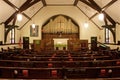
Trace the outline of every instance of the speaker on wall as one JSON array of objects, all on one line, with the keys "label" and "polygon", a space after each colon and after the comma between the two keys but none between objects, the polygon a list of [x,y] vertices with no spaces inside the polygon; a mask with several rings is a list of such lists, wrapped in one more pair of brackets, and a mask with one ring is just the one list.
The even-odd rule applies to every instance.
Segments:
[{"label": "speaker on wall", "polygon": [[23,49],[29,49],[29,37],[23,37]]},{"label": "speaker on wall", "polygon": [[120,45],[120,41],[118,41],[118,45]]},{"label": "speaker on wall", "polygon": [[91,37],[91,50],[96,51],[97,49],[97,37]]},{"label": "speaker on wall", "polygon": [[4,44],[2,43],[4,42],[0,41],[0,45]]}]

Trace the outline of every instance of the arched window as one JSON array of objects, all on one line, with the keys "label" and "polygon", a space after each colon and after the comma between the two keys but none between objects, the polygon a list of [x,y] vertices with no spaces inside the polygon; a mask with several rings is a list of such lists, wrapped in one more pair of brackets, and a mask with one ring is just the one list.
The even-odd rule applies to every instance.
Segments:
[{"label": "arched window", "polygon": [[14,28],[10,30],[10,43],[15,43],[15,28]]},{"label": "arched window", "polygon": [[110,30],[107,28],[105,28],[105,43],[110,43]]}]

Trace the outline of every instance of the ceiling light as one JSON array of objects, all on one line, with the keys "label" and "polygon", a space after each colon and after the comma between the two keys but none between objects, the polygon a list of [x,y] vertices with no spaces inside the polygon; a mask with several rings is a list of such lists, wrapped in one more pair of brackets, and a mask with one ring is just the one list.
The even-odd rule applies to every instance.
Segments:
[{"label": "ceiling light", "polygon": [[89,25],[88,22],[85,22],[84,25],[85,28],[88,28]]},{"label": "ceiling light", "polygon": [[104,15],[105,14],[101,13],[98,15],[99,20],[102,21],[104,20]]},{"label": "ceiling light", "polygon": [[17,19],[18,21],[22,21],[22,14],[20,13],[17,14]]},{"label": "ceiling light", "polygon": [[33,28],[35,28],[35,24],[33,22],[32,27]]}]

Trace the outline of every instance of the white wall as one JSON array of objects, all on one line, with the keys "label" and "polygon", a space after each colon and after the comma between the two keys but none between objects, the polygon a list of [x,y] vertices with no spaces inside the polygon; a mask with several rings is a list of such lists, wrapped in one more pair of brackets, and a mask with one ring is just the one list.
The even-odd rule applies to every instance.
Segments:
[{"label": "white wall", "polygon": [[[21,37],[25,36],[30,38],[30,43],[33,43],[33,40],[36,39],[41,39],[41,27],[45,22],[46,21],[51,17],[55,15],[61,14],[66,15],[70,17],[76,21],[80,28],[79,27],[80,31],[80,39],[88,39],[90,44],[90,37],[92,36],[96,36],[98,37],[98,41],[105,43],[104,42],[104,33],[105,35],[104,29],[102,30],[98,29],[98,27],[96,26],[90,21],[88,19],[77,7],[71,6],[65,6],[67,7],[59,6],[54,7],[50,6],[46,6],[48,7],[45,7],[38,12],[33,18],[32,20],[34,20],[35,24],[39,25],[39,36],[37,37],[30,37],[30,33],[30,25],[31,25],[33,21],[29,21],[21,30],[17,30],[16,28],[16,32],[15,37],[16,37],[15,42],[18,43],[21,35]],[[0,41],[3,41],[4,43],[4,24],[0,25],[0,32],[1,34]],[[116,43],[119,39],[120,42],[120,25],[117,25],[116,30]],[[85,26],[83,25],[86,20],[89,22],[89,27],[87,28],[83,27]],[[9,43],[10,39],[9,41],[9,37],[8,36],[7,43]],[[111,41],[113,42],[112,38]]]},{"label": "white wall", "polygon": [[0,25],[0,41],[3,41],[4,43],[4,24]]},{"label": "white wall", "polygon": [[120,42],[120,25],[117,24],[116,27],[116,44],[119,40]]},{"label": "white wall", "polygon": [[88,39],[90,43],[90,37],[93,36],[99,36],[99,35],[102,31],[103,30],[99,30],[94,24],[89,21],[89,23],[90,23],[88,28],[86,29],[83,25],[83,23],[87,20],[88,20],[86,16],[82,13],[81,12],[78,8],[70,6],[65,7],[61,6],[56,7],[48,6],[46,7],[45,7],[40,11],[39,12],[37,15],[35,15],[33,19],[34,19],[35,24],[39,25],[39,36],[37,37],[30,37],[30,26],[32,23],[32,22],[31,20],[28,24],[27,23],[23,29],[22,27],[21,33],[22,31],[21,35],[24,36],[29,36],[30,38],[30,43],[32,43],[34,39],[41,39],[41,27],[45,22],[46,21],[51,17],[55,15],[60,14],[66,15],[70,17],[76,21],[80,27],[80,39]]},{"label": "white wall", "polygon": [[20,48],[20,46],[16,44],[12,44],[14,45],[0,45],[0,51],[2,51],[1,48],[8,50],[8,46],[10,49],[14,49],[14,47],[19,48]]},{"label": "white wall", "polygon": [[[5,27],[3,23],[1,26],[0,24],[0,41],[3,41],[3,45],[4,43],[4,37],[5,31],[4,33]],[[20,30],[17,30],[17,28],[15,28],[15,43],[18,43],[19,41],[20,34]],[[9,35],[11,34],[8,33],[7,39],[6,43],[10,43],[10,39]]]}]

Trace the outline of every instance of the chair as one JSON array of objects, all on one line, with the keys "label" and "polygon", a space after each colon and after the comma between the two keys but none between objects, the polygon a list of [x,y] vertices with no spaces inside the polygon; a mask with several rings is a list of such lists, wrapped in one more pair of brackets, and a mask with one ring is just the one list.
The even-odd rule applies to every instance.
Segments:
[{"label": "chair", "polygon": [[116,61],[116,65],[120,65],[120,61]]},{"label": "chair", "polygon": [[57,70],[53,70],[52,69],[51,74],[53,78],[57,78]]},{"label": "chair", "polygon": [[100,77],[107,77],[106,74],[107,74],[106,69],[101,69],[100,72]]},{"label": "chair", "polygon": [[54,67],[53,66],[53,64],[52,63],[48,63],[48,68]]},{"label": "chair", "polygon": [[22,73],[24,77],[28,77],[28,70],[22,70]]}]

